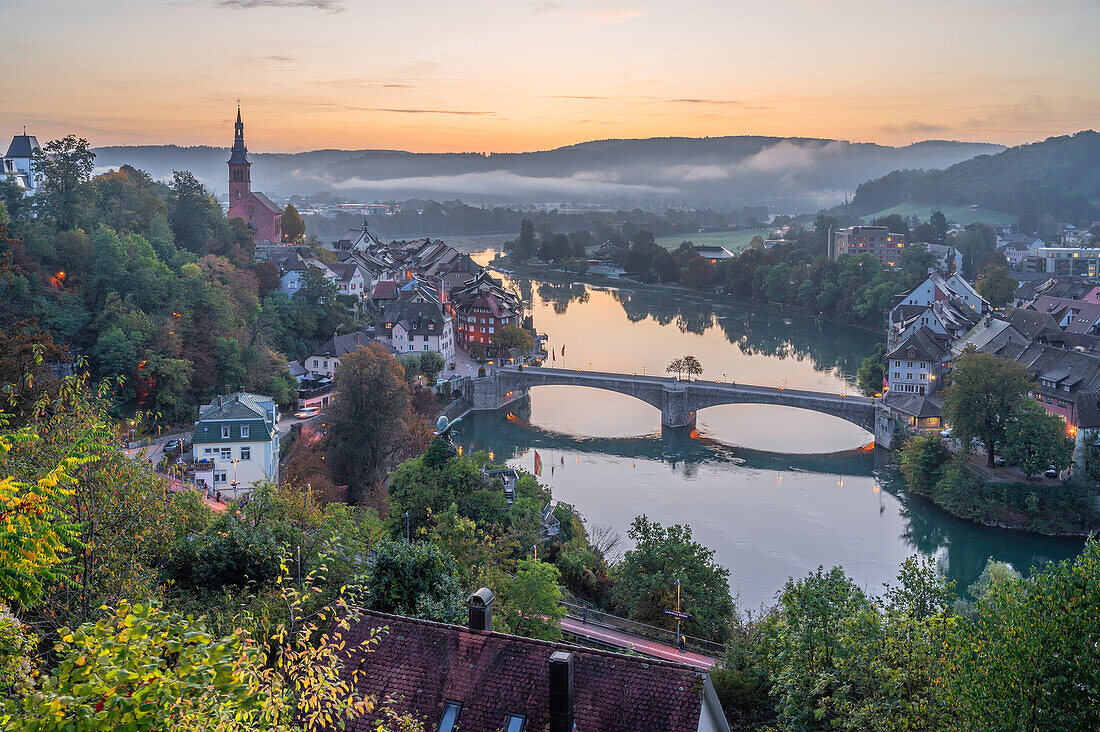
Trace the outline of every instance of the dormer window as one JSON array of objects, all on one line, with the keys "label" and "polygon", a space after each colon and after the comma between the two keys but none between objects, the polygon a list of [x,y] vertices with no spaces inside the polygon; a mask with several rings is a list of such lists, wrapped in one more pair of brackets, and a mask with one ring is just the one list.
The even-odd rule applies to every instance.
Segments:
[{"label": "dormer window", "polygon": [[242,425],[240,429],[241,438],[248,438],[250,435],[250,425]]},{"label": "dormer window", "polygon": [[221,439],[230,439],[230,426],[224,424],[221,428]]}]

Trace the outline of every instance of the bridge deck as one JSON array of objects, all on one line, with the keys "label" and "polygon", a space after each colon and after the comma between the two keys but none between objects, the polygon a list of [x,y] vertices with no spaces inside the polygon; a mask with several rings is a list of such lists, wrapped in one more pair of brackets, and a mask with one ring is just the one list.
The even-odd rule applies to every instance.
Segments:
[{"label": "bridge deck", "polygon": [[539,367],[524,367],[523,372],[514,367],[500,367],[500,371],[533,376],[557,377],[582,382],[616,381],[665,387],[683,386],[698,389],[711,389],[745,394],[750,393],[780,397],[784,396],[820,399],[834,399],[847,404],[872,406],[877,400],[856,394],[824,392],[749,384],[730,381],[708,380],[703,379],[687,380],[668,377],[608,372]]}]

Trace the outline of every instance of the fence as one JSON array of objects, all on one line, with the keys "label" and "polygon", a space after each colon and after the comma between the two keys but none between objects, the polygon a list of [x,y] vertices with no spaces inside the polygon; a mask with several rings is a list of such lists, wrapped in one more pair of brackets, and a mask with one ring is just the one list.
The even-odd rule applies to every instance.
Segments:
[{"label": "fence", "polygon": [[[573,602],[564,601],[560,604],[565,607],[569,615],[583,620],[589,624],[661,642],[673,647],[678,644],[675,631],[616,616]],[[716,658],[725,654],[726,648],[723,644],[700,638],[684,635],[686,648],[704,653]]]}]

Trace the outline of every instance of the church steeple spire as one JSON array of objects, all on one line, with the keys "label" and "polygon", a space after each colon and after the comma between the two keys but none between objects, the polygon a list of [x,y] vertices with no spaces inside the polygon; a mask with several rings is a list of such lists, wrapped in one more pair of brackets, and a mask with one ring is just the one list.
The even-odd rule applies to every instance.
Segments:
[{"label": "church steeple spire", "polygon": [[231,156],[228,162],[230,199],[231,205],[236,201],[247,197],[250,193],[250,163],[247,158],[247,150],[244,139],[244,128],[239,105],[236,122],[234,128],[234,141],[231,151]]}]

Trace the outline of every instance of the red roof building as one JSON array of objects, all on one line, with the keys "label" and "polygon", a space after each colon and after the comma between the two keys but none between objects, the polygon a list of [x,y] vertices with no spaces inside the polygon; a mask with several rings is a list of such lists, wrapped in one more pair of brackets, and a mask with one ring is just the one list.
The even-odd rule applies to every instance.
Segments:
[{"label": "red roof building", "polygon": [[[730,731],[708,674],[693,667],[566,644],[524,638],[474,628],[491,626],[492,593],[484,588],[470,598],[471,628],[366,611],[342,638],[346,645],[342,675],[350,682],[358,669],[358,691],[381,700],[389,698],[395,711],[415,715],[429,730],[475,732],[556,732],[576,729],[580,732],[667,732]],[[378,721],[368,717],[349,722],[350,732],[369,732]],[[381,629],[381,641],[368,648],[362,645]]]},{"label": "red roof building", "polygon": [[481,270],[470,281],[450,291],[449,303],[455,320],[455,329],[458,342],[467,348],[476,341],[488,346],[494,335],[508,324],[520,325],[522,317],[522,303],[517,295],[503,287],[502,283],[490,276],[486,270]]}]

